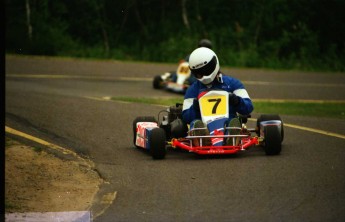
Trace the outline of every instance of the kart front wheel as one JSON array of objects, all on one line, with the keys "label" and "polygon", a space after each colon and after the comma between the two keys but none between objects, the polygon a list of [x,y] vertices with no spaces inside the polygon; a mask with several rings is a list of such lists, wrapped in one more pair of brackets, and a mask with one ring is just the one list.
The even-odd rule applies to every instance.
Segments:
[{"label": "kart front wheel", "polygon": [[257,135],[260,136],[260,123],[266,121],[274,120],[278,120],[281,121],[281,142],[283,142],[284,138],[284,125],[282,120],[280,116],[276,114],[262,114],[262,116],[261,114],[257,120]]},{"label": "kart front wheel", "polygon": [[153,88],[156,89],[162,89],[163,87],[163,80],[161,76],[159,75],[158,75],[154,77],[153,84]]},{"label": "kart front wheel", "polygon": [[155,159],[164,159],[165,156],[167,152],[166,145],[166,135],[164,129],[160,128],[155,128],[151,131],[150,140],[149,138],[150,148],[150,152],[154,160]]},{"label": "kart front wheel", "polygon": [[264,132],[264,148],[266,155],[278,155],[281,151],[281,134],[279,130],[278,126],[274,125],[269,125],[265,127]]}]

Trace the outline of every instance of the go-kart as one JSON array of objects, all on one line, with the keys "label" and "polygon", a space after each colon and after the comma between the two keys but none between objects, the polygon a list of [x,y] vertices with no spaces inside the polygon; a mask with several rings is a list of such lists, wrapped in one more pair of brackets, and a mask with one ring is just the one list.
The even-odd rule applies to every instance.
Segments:
[{"label": "go-kart", "polygon": [[[284,138],[284,133],[283,122],[279,115],[265,114],[259,117],[255,128],[247,128],[246,124],[250,115],[236,115],[242,127],[233,127],[226,124],[229,117],[228,112],[228,101],[229,93],[222,90],[213,90],[204,94],[199,100],[201,114],[202,120],[205,124],[205,128],[196,128],[190,129],[187,124],[182,121],[182,104],[177,104],[161,111],[158,115],[158,121],[152,116],[145,116],[137,117],[133,122],[133,142],[136,147],[146,149],[152,155],[153,159],[164,159],[169,146],[174,149],[180,149],[202,155],[229,154],[233,154],[244,151],[253,146],[261,146],[267,155],[278,155],[281,151],[281,145]],[[210,135],[201,135],[197,136],[195,132],[207,129],[211,132]],[[212,140],[212,144],[202,144],[206,137]],[[238,130],[239,133],[235,135],[230,135],[231,130]],[[215,121],[217,126],[215,130],[209,128]],[[231,140],[231,145],[225,142]],[[213,141],[218,141],[218,144],[214,144]],[[165,112],[165,115],[160,115]]]},{"label": "go-kart", "polygon": [[153,88],[156,89],[163,89],[174,92],[184,94],[185,92],[188,88],[196,79],[191,74],[189,67],[189,63],[183,60],[179,62],[179,64],[176,71],[167,72],[161,75],[156,75],[153,80]]}]

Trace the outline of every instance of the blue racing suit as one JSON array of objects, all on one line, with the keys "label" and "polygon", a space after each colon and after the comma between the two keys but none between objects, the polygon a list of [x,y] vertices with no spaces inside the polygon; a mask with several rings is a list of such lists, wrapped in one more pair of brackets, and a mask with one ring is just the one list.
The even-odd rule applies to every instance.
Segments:
[{"label": "blue racing suit", "polygon": [[209,87],[203,84],[199,81],[195,81],[188,89],[185,94],[184,98],[182,116],[184,121],[188,124],[197,119],[201,119],[200,109],[195,109],[193,105],[194,99],[197,99],[200,93],[206,90],[215,89],[221,89],[234,94],[239,97],[240,103],[235,107],[229,105],[229,120],[235,117],[237,113],[244,115],[249,115],[253,110],[253,105],[251,100],[244,86],[241,81],[235,78],[229,76],[225,76],[219,73],[215,79]]}]

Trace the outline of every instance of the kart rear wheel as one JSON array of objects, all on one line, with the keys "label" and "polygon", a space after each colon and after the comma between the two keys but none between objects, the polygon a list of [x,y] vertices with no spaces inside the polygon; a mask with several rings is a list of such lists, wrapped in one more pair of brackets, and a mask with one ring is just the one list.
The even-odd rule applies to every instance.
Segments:
[{"label": "kart rear wheel", "polygon": [[278,126],[274,125],[269,125],[265,127],[264,132],[264,148],[266,155],[278,155],[281,151],[281,134],[280,134]]},{"label": "kart rear wheel", "polygon": [[161,76],[159,75],[158,75],[154,77],[153,84],[153,88],[156,89],[162,89],[163,87],[163,80]]},{"label": "kart rear wheel", "polygon": [[155,159],[164,159],[165,156],[167,151],[166,146],[166,137],[164,129],[160,128],[155,128],[151,131],[151,135],[149,139],[150,148],[150,152],[154,160]]},{"label": "kart rear wheel", "polygon": [[260,136],[260,123],[264,121],[275,120],[280,120],[281,122],[281,142],[283,142],[284,138],[284,129],[283,122],[280,116],[276,114],[262,114],[262,116],[261,114],[257,120],[257,135]]},{"label": "kart rear wheel", "polygon": [[134,119],[133,124],[133,141],[134,147],[135,145],[138,149],[140,147],[136,146],[136,137],[137,123],[140,122],[151,122],[158,123],[155,118],[156,117],[150,116],[140,116],[142,117],[138,117]]}]

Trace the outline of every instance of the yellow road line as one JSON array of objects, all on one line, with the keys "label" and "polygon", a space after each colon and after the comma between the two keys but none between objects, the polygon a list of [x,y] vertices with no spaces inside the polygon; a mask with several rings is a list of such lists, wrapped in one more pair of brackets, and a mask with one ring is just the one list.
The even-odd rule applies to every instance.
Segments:
[{"label": "yellow road line", "polygon": [[[80,160],[84,161],[82,162],[88,162],[83,159],[84,158],[79,157],[76,153],[72,151],[57,145],[51,143],[36,137],[30,135],[19,131],[14,129],[7,126],[5,126],[5,132],[22,137],[35,142],[41,144],[50,148],[58,151],[66,155],[68,154],[74,156]],[[91,168],[90,162],[89,165]]]},{"label": "yellow road line", "polygon": [[[14,129],[7,126],[5,126],[5,132],[19,136],[35,142],[43,145],[48,146],[48,147],[61,152],[64,154],[70,154],[74,156],[84,163],[83,164],[91,168],[94,168],[93,164],[91,161],[87,161],[79,156],[74,152],[72,151],[57,145],[50,143],[46,141],[30,135],[19,131]],[[102,205],[102,209],[98,210],[97,215],[92,216],[95,218],[103,214],[108,207],[112,204],[116,197],[117,192],[115,191],[116,192],[109,193],[103,196],[103,197],[100,204]]]},{"label": "yellow road line", "polygon": [[[338,138],[345,139],[345,135],[335,133],[323,130],[321,130],[313,128],[301,126],[293,124],[289,124],[284,122],[284,127],[288,127],[292,128],[306,131],[320,134],[324,135]],[[254,118],[249,118],[250,121],[252,121],[256,122],[258,120]]]},{"label": "yellow road line", "polygon": [[335,133],[327,131],[316,129],[308,127],[301,126],[297,125],[284,123],[284,126],[289,126],[287,127],[298,129],[307,131],[316,133],[328,136],[335,137],[343,139],[345,139],[345,135]]},{"label": "yellow road line", "polygon": [[304,86],[321,87],[344,87],[345,85],[345,84],[331,83],[310,83],[292,82],[273,82],[255,81],[244,81],[246,80],[242,81],[245,85],[258,85],[267,86],[271,85],[276,86]]},{"label": "yellow road line", "polygon": [[345,100],[322,100],[304,99],[267,99],[263,98],[265,99],[252,99],[253,102],[261,102],[278,103],[284,103],[288,102],[295,103],[315,103],[319,104],[330,103],[334,103],[341,104],[345,103]]}]

